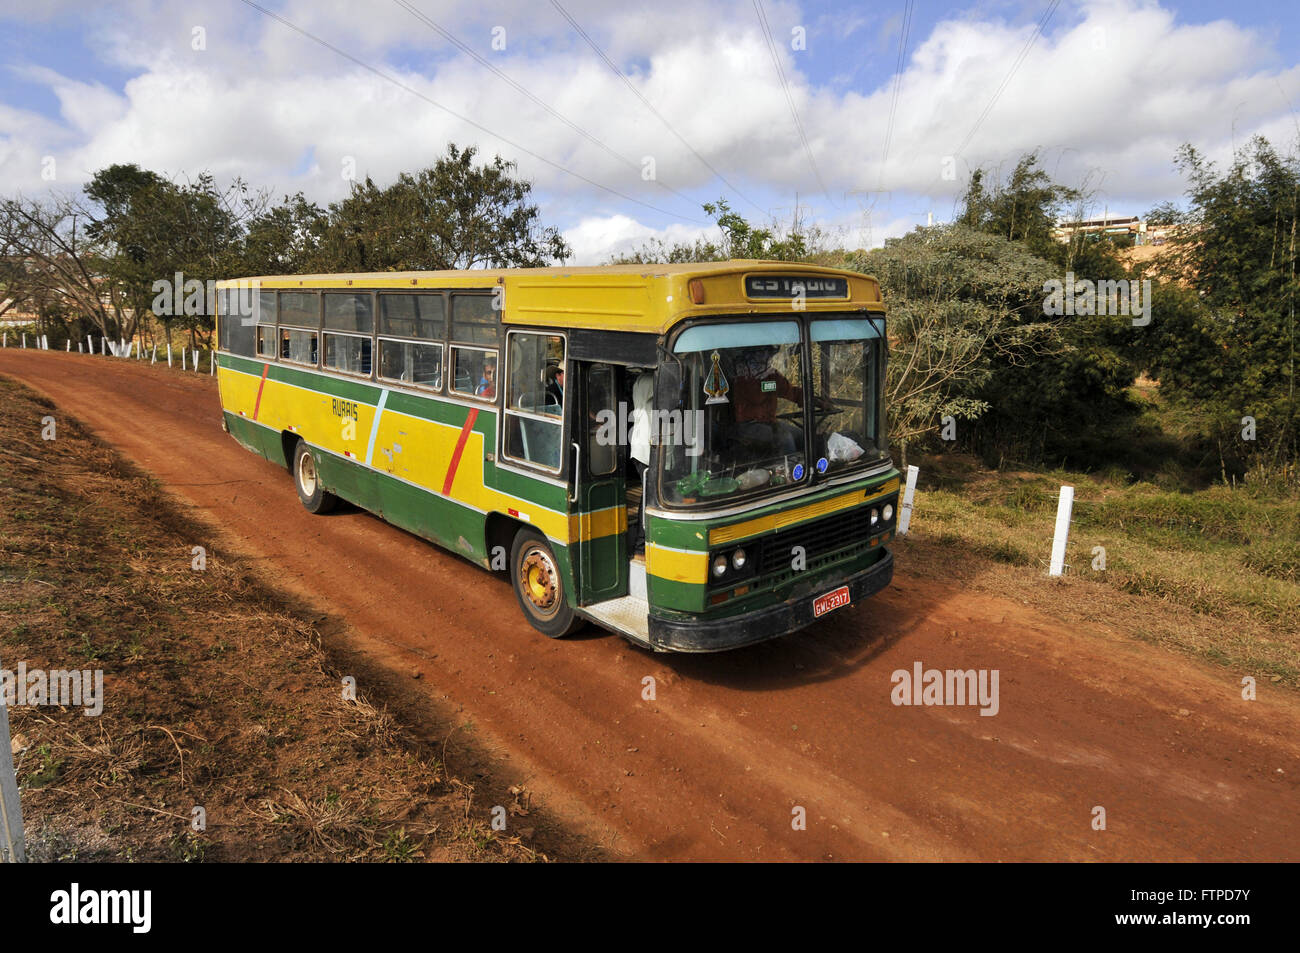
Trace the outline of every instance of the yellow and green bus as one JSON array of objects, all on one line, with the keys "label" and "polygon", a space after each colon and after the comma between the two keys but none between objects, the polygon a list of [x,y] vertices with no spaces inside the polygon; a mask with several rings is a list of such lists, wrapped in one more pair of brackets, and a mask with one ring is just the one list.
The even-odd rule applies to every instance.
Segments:
[{"label": "yellow and green bus", "polygon": [[702,652],[734,648],[800,630],[827,612],[864,599],[890,583],[899,476],[887,452],[883,390],[888,346],[879,282],[857,273],[790,263],[733,259],[718,263],[262,277],[218,283],[218,377],[224,426],[244,447],[290,470],[305,508],[323,514],[342,499],[510,579],[525,618],[548,637],[564,636],[589,620],[654,650]]}]

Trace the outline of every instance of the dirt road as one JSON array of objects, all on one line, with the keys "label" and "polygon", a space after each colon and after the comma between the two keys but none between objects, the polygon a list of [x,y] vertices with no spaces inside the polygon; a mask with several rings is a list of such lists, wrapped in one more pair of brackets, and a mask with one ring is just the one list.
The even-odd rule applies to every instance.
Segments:
[{"label": "dirt road", "polygon": [[[245,451],[221,430],[215,382],[125,361],[12,348],[0,351],[0,371],[43,393],[225,531],[224,546],[261,560],[272,580],[349,621],[346,637],[385,662],[408,685],[414,668],[430,698],[463,706],[482,738],[505,756],[547,809],[628,857],[641,859],[1160,860],[1300,860],[1300,699],[1264,681],[1256,701],[1242,701],[1239,673],[1199,665],[1146,645],[1056,623],[1020,604],[910,579],[904,543],[894,585],[868,603],[840,610],[800,635],[727,655],[653,656],[596,629],[564,641],[548,641],[524,623],[506,582],[358,511],[317,518],[301,509],[288,474]],[[984,717],[976,707],[900,706],[891,701],[893,671],[925,669],[987,669],[999,672],[998,712]],[[655,700],[643,700],[644,677],[655,678]],[[1093,829],[1096,807],[1105,809],[1105,830]],[[806,830],[794,829],[799,807],[806,813]]]}]

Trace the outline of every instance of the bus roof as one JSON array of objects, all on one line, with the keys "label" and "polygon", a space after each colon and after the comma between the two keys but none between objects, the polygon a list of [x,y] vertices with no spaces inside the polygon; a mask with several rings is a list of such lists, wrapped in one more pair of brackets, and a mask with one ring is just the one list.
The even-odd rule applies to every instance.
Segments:
[{"label": "bus roof", "polygon": [[[852,271],[792,262],[735,259],[721,262],[498,269],[269,276],[218,282],[219,289],[255,282],[267,289],[481,289],[504,286],[503,323],[663,334],[679,321],[707,314],[790,313],[790,295],[750,297],[746,276],[843,279],[846,293],[828,297],[806,296],[804,311],[883,309],[877,279]],[[693,293],[691,282],[699,281]]]}]

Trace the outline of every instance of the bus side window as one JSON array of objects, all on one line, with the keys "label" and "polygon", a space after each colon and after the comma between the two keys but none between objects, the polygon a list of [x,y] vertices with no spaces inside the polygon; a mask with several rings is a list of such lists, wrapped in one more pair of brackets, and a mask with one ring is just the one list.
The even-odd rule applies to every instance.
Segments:
[{"label": "bus side window", "polygon": [[553,471],[560,471],[563,458],[563,410],[566,397],[564,389],[565,345],[562,335],[510,331],[507,338],[508,374],[505,409],[506,419],[503,447],[505,455]]}]

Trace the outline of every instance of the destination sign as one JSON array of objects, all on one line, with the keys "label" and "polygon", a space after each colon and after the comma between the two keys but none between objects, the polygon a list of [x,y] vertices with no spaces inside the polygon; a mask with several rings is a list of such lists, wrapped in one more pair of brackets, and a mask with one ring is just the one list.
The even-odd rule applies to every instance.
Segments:
[{"label": "destination sign", "polygon": [[745,277],[745,292],[749,298],[848,298],[847,278],[830,277],[767,275],[755,275]]}]

